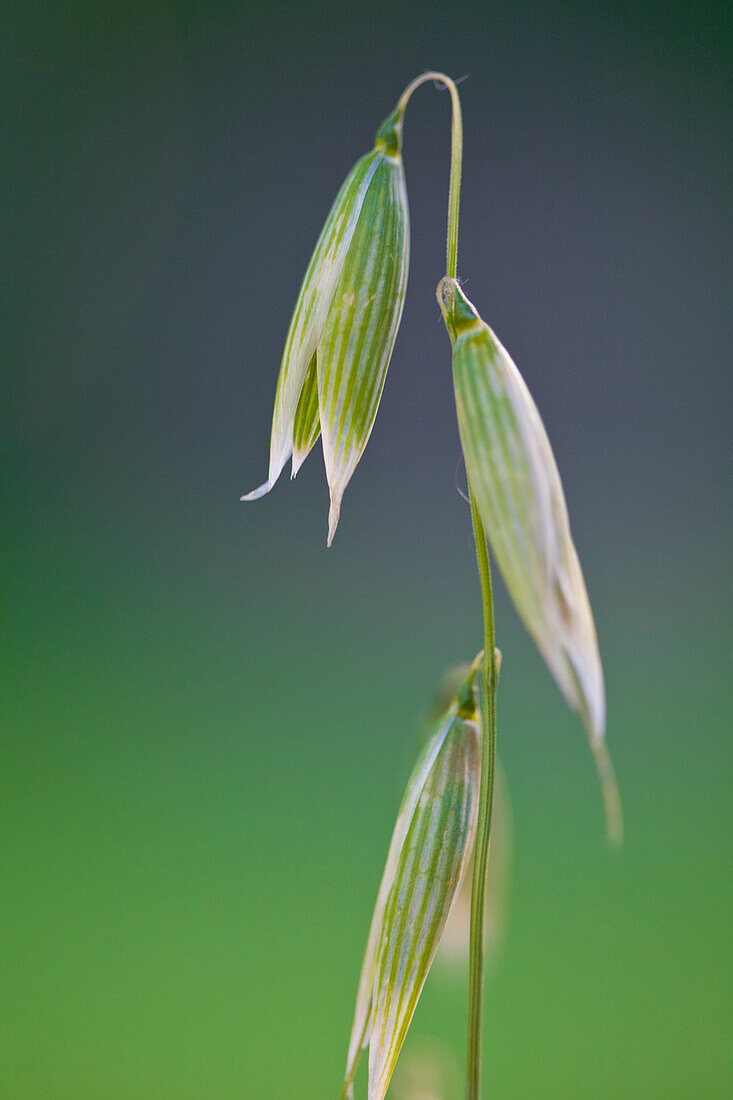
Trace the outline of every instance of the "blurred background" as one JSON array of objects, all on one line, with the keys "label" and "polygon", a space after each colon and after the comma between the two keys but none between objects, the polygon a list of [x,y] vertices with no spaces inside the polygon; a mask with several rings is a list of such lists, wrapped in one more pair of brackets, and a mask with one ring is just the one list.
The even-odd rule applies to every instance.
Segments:
[{"label": "blurred background", "polygon": [[[555,447],[598,627],[608,689],[609,739],[625,803],[627,842],[618,855],[605,849],[600,796],[579,720],[568,712],[498,583],[497,634],[503,652],[498,739],[515,818],[508,934],[491,967],[485,1012],[485,1095],[497,1098],[721,1097],[731,1092],[729,629],[730,449],[730,13],[719,3],[299,3],[27,2],[2,5],[2,346],[2,628],[0,1094],[10,1100],[129,1100],[338,1096],[366,932],[392,826],[422,723],[446,666],[471,658],[481,644],[480,603],[451,388],[449,346],[433,293],[444,267],[450,100],[425,86],[407,111],[404,152],[414,240],[405,313],[373,438],[348,490],[334,547],[326,552],[327,493],[320,452],[256,506],[237,499],[265,478],[274,385],[290,313],[314,242],[338,187],[411,77],[433,66],[461,78],[466,141],[459,268],[469,294],[524,371]],[[422,1098],[436,1060],[447,1100],[459,1095],[465,1036],[465,973],[460,967],[431,975],[412,1027],[394,1097]]]}]

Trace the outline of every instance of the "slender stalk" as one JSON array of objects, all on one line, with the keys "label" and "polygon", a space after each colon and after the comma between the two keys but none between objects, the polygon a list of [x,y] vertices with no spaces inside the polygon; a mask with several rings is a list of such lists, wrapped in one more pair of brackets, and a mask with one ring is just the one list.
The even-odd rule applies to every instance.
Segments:
[{"label": "slender stalk", "polygon": [[[469,979],[469,1004],[466,1100],[480,1100],[481,1052],[481,1031],[484,977],[484,916],[494,781],[497,731],[496,710],[497,667],[495,650],[493,604],[490,565],[485,532],[469,486],[473,527],[482,597],[484,632],[484,648],[481,677],[482,754],[477,828],[471,901]],[[438,81],[449,89],[452,101],[451,156],[446,249],[446,273],[449,278],[457,279],[457,265],[460,189],[462,166],[462,117],[459,93],[453,80],[439,72],[426,72],[408,85],[398,103],[397,112],[400,123],[413,92],[421,85],[429,81]]]},{"label": "slender stalk", "polygon": [[470,926],[469,997],[466,1100],[480,1100],[481,1054],[481,1033],[484,977],[484,928],[485,894],[488,865],[495,768],[497,729],[496,700],[497,676],[491,572],[485,532],[469,485],[473,527],[482,597],[484,632],[484,648],[481,681],[482,751],[478,816],[471,900]]},{"label": "slender stalk", "polygon": [[460,189],[462,166],[462,116],[460,99],[455,82],[443,73],[431,71],[423,74],[411,82],[404,91],[397,105],[397,111],[401,120],[408,103],[414,91],[423,84],[430,81],[442,83],[450,92],[452,103],[451,144],[451,161],[448,208],[448,221],[446,255],[446,274],[453,278],[457,278],[457,259]]}]

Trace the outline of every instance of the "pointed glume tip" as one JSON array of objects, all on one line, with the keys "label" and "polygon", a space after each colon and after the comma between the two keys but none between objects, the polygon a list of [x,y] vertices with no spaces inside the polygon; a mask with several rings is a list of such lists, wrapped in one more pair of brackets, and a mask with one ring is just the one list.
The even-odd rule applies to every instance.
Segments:
[{"label": "pointed glume tip", "polygon": [[335,535],[339,520],[340,514],[340,499],[332,498],[329,511],[328,531],[327,544],[327,548],[331,547]]},{"label": "pointed glume tip", "polygon": [[254,490],[240,497],[240,501],[253,501],[258,499],[267,494],[272,489],[272,482],[268,479],[266,482]]}]

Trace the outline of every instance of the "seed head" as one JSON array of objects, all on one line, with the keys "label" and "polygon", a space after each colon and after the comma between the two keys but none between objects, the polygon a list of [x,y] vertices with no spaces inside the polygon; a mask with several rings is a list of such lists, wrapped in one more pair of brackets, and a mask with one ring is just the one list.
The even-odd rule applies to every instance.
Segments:
[{"label": "seed head", "polygon": [[288,332],[277,387],[271,437],[268,481],[241,499],[254,500],[270,491],[291,455],[293,478],[320,434],[331,501],[328,540],[330,546],[338,523],[343,494],[370,437],[404,305],[409,253],[409,218],[401,153],[402,110],[398,109],[379,127],[374,149],[359,160],[341,187],[317,243],[302,284]]}]

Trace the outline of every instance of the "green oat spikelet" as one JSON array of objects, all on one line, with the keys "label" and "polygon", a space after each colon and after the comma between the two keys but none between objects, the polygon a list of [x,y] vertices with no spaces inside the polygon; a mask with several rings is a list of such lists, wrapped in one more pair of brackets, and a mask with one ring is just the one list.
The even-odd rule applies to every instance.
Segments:
[{"label": "green oat spikelet", "polygon": [[395,826],[369,932],[360,979],[342,1097],[353,1097],[353,1080],[362,1047],[370,1044],[368,1100],[383,1100],[401,1048],[469,858],[475,836],[480,770],[480,745],[474,693],[475,665],[427,740],[409,780]]},{"label": "green oat spikelet", "polygon": [[603,787],[609,839],[620,840],[621,810],[612,767],[605,744],[606,711],[604,681],[594,622],[580,564],[571,534],[566,503],[555,459],[540,415],[524,381],[508,353],[453,278],[444,278],[438,286],[438,298],[453,345],[453,373],[458,423],[470,488],[510,596],[570,707],[579,712],[587,731]]},{"label": "green oat spikelet", "polygon": [[277,387],[273,417],[268,480],[242,500],[255,500],[270,491],[290,457],[293,478],[320,434],[331,500],[328,539],[330,546],[338,523],[343,493],[370,438],[404,305],[409,255],[409,217],[401,152],[402,110],[398,109],[378,129],[374,149],[357,162],[339,191],[317,243],[300,290],[288,332]]}]

